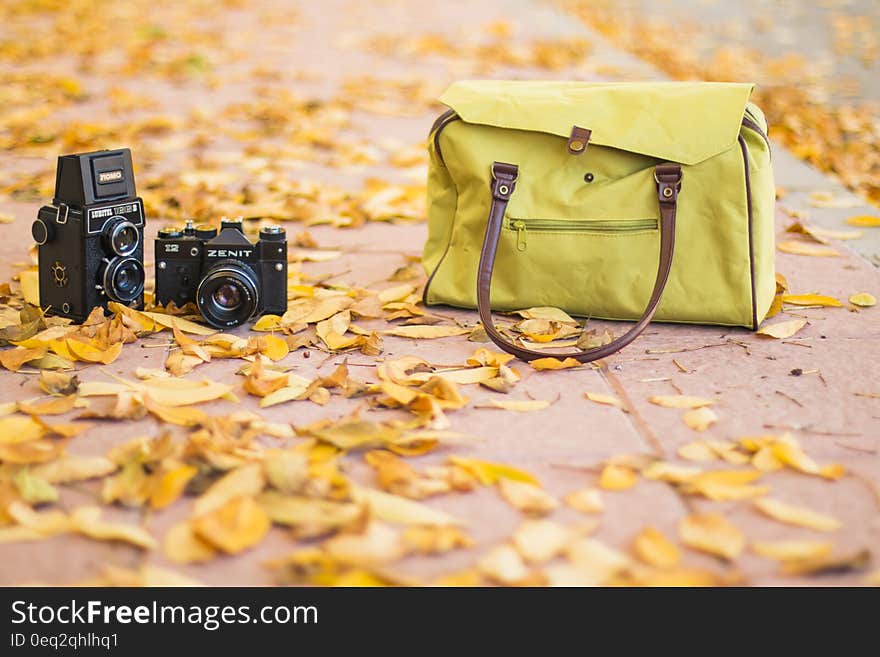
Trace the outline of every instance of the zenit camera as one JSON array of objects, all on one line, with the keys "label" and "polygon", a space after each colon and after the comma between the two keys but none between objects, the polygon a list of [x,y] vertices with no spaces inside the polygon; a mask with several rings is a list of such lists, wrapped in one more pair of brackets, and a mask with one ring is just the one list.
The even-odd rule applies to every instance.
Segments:
[{"label": "zenit camera", "polygon": [[53,205],[41,207],[31,229],[38,247],[40,305],[52,313],[82,322],[96,306],[104,307],[111,300],[136,308],[142,308],[144,287],[143,242],[145,220],[142,199],[137,198],[130,149],[121,149],[60,156],[58,160]]},{"label": "zenit camera", "polygon": [[208,225],[195,226],[189,220],[183,228],[167,228],[160,230],[155,241],[156,273],[155,301],[163,305],[173,301],[179,306],[194,301],[205,320],[214,327],[227,328],[241,325],[253,316],[264,313],[283,314],[287,308],[287,246],[285,230],[278,226],[262,227],[257,243],[252,243],[244,234],[241,220],[222,219],[220,230]]}]

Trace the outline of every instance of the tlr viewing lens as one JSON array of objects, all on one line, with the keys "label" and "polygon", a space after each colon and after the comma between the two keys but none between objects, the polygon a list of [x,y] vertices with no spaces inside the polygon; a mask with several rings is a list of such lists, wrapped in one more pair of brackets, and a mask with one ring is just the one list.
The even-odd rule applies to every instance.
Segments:
[{"label": "tlr viewing lens", "polygon": [[110,249],[118,255],[123,256],[132,254],[136,249],[140,240],[140,236],[137,227],[132,223],[122,217],[113,217],[107,223],[105,229],[105,239],[109,244]]}]

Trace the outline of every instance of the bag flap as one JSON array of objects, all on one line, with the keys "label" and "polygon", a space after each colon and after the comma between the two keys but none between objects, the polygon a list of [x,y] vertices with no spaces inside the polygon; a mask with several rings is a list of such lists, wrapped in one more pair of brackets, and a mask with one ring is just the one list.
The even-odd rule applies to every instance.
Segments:
[{"label": "bag flap", "polygon": [[751,83],[680,82],[593,83],[586,82],[474,80],[454,82],[439,100],[456,112],[464,122],[514,129],[541,132],[568,138],[574,125],[593,131],[589,142],[688,165],[698,163],[731,147],[737,139],[746,104],[753,88]]}]

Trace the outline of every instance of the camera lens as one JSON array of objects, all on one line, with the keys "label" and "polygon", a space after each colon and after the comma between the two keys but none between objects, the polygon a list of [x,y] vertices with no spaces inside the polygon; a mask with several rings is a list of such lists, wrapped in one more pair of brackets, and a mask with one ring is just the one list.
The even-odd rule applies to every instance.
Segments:
[{"label": "camera lens", "polygon": [[104,231],[107,244],[112,251],[118,255],[123,256],[129,255],[135,251],[139,244],[140,238],[140,233],[135,225],[122,217],[113,217],[106,223]]},{"label": "camera lens", "polygon": [[129,303],[137,299],[143,291],[145,278],[143,265],[134,257],[114,258],[107,264],[103,273],[103,288],[108,297],[122,303]]},{"label": "camera lens", "polygon": [[230,283],[224,283],[213,292],[213,301],[225,309],[229,310],[233,310],[239,307],[242,301],[242,294],[240,288]]},{"label": "camera lens", "polygon": [[229,260],[219,262],[209,269],[199,285],[196,300],[201,314],[209,324],[218,328],[228,328],[243,324],[256,312],[259,302],[259,295],[256,275],[250,267],[242,262]]}]

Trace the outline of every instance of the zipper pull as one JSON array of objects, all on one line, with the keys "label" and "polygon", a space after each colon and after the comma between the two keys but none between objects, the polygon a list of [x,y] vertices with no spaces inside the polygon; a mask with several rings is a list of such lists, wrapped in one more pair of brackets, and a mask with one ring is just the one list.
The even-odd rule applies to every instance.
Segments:
[{"label": "zipper pull", "polygon": [[526,226],[525,222],[521,220],[518,220],[513,223],[513,227],[517,232],[517,250],[522,252],[526,250]]}]

